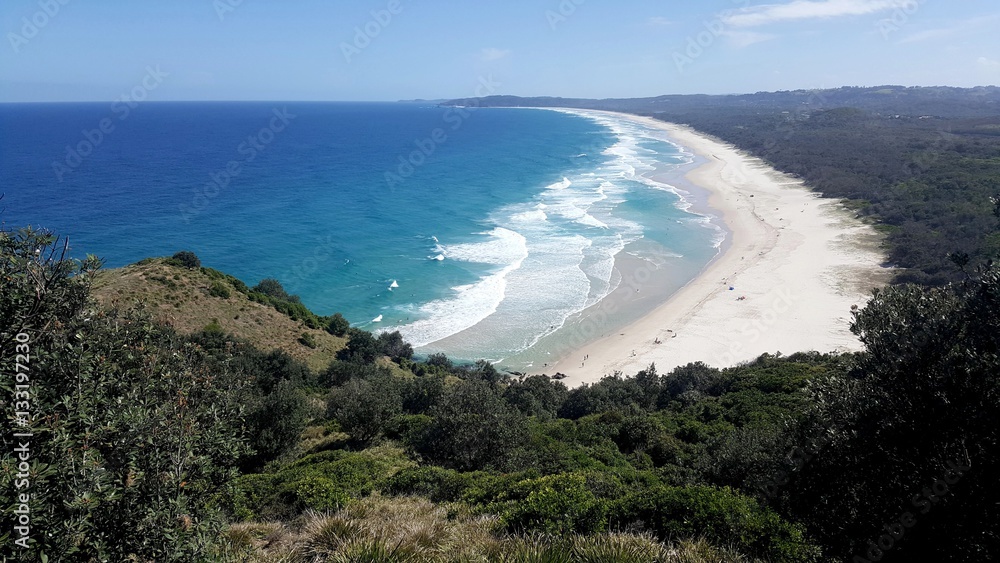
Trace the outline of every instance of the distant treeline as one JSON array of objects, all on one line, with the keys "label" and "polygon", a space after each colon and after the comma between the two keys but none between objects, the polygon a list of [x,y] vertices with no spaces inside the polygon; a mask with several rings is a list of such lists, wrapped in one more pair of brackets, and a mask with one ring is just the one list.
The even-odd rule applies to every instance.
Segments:
[{"label": "distant treeline", "polygon": [[690,126],[736,146],[799,178],[825,196],[850,200],[861,215],[875,219],[886,234],[888,262],[902,269],[895,281],[937,286],[961,278],[964,265],[982,263],[1000,256],[1000,223],[997,199],[1000,194],[1000,88],[913,88],[887,86],[720,96],[701,95],[599,100],[497,96],[479,99],[453,100],[447,104],[499,106],[571,107],[630,112]]}]

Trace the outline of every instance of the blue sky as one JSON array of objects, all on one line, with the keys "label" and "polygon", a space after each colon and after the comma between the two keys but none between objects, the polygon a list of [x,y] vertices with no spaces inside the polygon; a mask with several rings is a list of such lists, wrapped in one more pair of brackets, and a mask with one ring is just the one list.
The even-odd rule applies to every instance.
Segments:
[{"label": "blue sky", "polygon": [[632,97],[679,93],[738,93],[768,90],[886,84],[974,86],[1000,83],[1000,5],[994,0],[708,0],[704,1],[600,0],[230,0],[3,0],[0,10],[0,101],[111,101],[138,89],[148,100],[382,100],[463,97],[486,93],[575,97]]}]

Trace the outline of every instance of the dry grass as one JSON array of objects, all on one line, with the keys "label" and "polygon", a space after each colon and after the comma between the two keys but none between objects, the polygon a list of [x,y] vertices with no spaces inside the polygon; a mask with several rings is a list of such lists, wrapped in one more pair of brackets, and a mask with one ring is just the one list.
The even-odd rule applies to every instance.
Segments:
[{"label": "dry grass", "polygon": [[[345,345],[347,339],[334,336],[323,330],[311,329],[268,306],[253,302],[230,286],[232,296],[225,298],[209,295],[213,279],[200,271],[165,264],[160,258],[120,268],[100,271],[95,281],[93,294],[99,303],[129,306],[142,302],[154,318],[185,334],[200,331],[214,321],[218,323],[225,331],[250,341],[262,350],[281,349],[297,359],[305,362],[314,370],[325,369],[338,351]],[[314,350],[298,342],[298,338],[304,332],[311,334],[318,345]]]},{"label": "dry grass", "polygon": [[423,498],[374,496],[356,502],[333,514],[307,513],[294,529],[282,523],[246,523],[232,525],[224,535],[225,548],[220,561],[245,563],[406,562],[410,563],[455,562],[544,563],[746,563],[750,561],[734,551],[714,547],[704,540],[690,540],[671,545],[660,543],[650,536],[641,534],[617,533],[589,536],[554,537],[539,535],[517,536],[497,535],[497,518],[490,516],[476,516],[459,507],[436,505]]}]

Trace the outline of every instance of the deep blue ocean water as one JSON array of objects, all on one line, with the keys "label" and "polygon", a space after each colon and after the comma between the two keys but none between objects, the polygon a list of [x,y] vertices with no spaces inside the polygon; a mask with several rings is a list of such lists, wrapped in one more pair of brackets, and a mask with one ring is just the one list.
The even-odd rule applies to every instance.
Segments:
[{"label": "deep blue ocean water", "polygon": [[144,103],[132,108],[105,104],[0,104],[0,219],[9,228],[31,224],[70,237],[74,255],[97,254],[112,268],[184,249],[194,251],[206,265],[231,273],[252,285],[264,277],[274,277],[318,314],[341,312],[358,327],[399,329],[422,351],[438,350],[435,341],[470,328],[474,345],[441,350],[459,358],[503,359],[523,350],[605,296],[622,281],[612,259],[620,251],[659,257],[659,267],[677,269],[680,279],[690,279],[717,253],[722,231],[703,216],[688,212],[684,193],[648,177],[692,159],[658,132],[610,117],[528,109],[463,109],[399,103]]}]

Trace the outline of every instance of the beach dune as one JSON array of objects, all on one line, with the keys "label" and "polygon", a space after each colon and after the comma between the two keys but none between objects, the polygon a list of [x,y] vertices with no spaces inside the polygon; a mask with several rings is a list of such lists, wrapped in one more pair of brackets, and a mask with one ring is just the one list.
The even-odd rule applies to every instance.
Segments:
[{"label": "beach dune", "polygon": [[[716,367],[726,367],[754,359],[764,353],[789,353],[814,350],[823,352],[860,350],[861,344],[850,331],[853,306],[863,307],[873,288],[887,283],[892,272],[884,266],[876,232],[836,200],[824,199],[797,180],[730,146],[684,126],[626,114],[613,115],[666,131],[674,142],[701,158],[686,175],[687,180],[709,192],[709,206],[724,222],[730,233],[720,253],[695,279],[636,321],[601,338],[590,341],[535,373],[565,374],[564,382],[571,387],[593,382],[618,371],[630,376],[654,362],[660,374],[698,360]],[[635,264],[624,257],[615,264],[626,278]],[[605,300],[625,299],[613,293]]]}]

